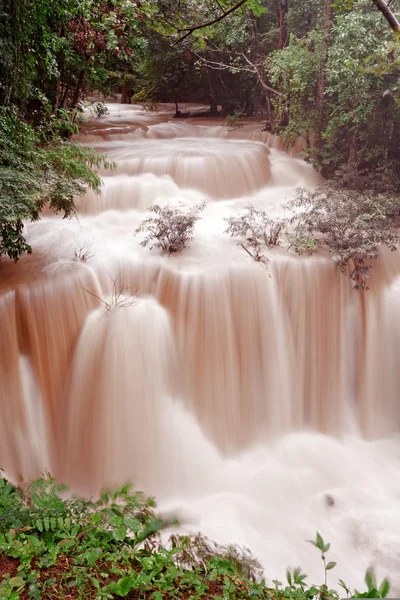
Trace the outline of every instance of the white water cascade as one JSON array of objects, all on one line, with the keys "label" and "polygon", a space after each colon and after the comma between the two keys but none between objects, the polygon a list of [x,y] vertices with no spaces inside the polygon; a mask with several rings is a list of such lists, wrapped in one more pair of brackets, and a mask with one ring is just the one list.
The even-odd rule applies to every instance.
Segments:
[{"label": "white water cascade", "polygon": [[[328,256],[300,258],[282,248],[271,251],[268,270],[253,261],[226,233],[226,220],[249,204],[277,211],[293,194],[296,186],[315,186],[320,179],[314,170],[253,123],[235,131],[200,118],[178,122],[171,118],[168,106],[155,115],[138,107],[110,104],[107,118],[89,120],[78,139],[109,155],[117,169],[102,173],[104,184],[101,196],[90,193],[78,200],[79,216],[68,221],[50,215],[25,227],[34,252],[17,263],[1,262],[0,280],[0,463],[14,479],[26,481],[47,470],[79,493],[95,493],[103,486],[129,482],[155,496],[162,508],[178,511],[185,531],[201,531],[218,542],[245,545],[264,563],[267,580],[284,577],[285,567],[301,565],[313,583],[321,582],[323,576],[319,554],[307,543],[318,530],[331,545],[330,559],[339,563],[329,583],[334,586],[336,574],[352,587],[361,586],[365,569],[372,564],[392,581],[391,596],[400,593],[400,374],[398,355],[399,342],[400,256],[383,252],[374,271],[371,290],[363,294],[352,289],[350,279],[340,274]],[[181,202],[190,207],[204,200],[208,201],[189,250],[172,257],[141,246],[135,231],[153,203]]]}]

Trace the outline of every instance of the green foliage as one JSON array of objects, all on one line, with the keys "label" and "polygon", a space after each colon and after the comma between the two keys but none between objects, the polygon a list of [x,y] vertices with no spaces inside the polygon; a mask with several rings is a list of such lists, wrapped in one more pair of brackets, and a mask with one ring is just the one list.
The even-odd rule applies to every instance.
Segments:
[{"label": "green foliage", "polygon": [[[132,493],[128,485],[114,492],[104,492],[96,502],[67,496],[65,487],[57,485],[50,477],[33,482],[27,490],[17,488],[0,478],[0,558],[2,566],[9,564],[9,572],[4,573],[0,579],[0,597],[5,600],[17,600],[28,597],[36,600],[68,597],[106,599],[130,597],[151,600],[190,598],[194,600],[221,598],[228,600],[339,600],[340,595],[325,584],[309,586],[300,568],[287,569],[287,586],[274,579],[272,588],[267,586],[261,567],[248,550],[241,550],[233,546],[220,547],[202,536],[172,536],[168,548],[161,543],[158,533],[164,526],[172,525],[156,517],[154,500],[140,493]],[[365,577],[367,592],[356,592],[352,597],[385,598],[389,592],[389,583],[386,579],[378,586],[373,571],[369,570]],[[330,546],[318,533],[313,544],[320,550],[324,563],[325,574],[334,568],[335,563],[324,561]],[[350,590],[339,580],[349,595]]]},{"label": "green foliage", "polygon": [[82,96],[84,90],[107,85],[109,71],[124,73],[129,70],[133,57],[145,52],[145,43],[141,34],[143,23],[151,19],[153,10],[150,2],[143,0],[139,2],[86,0],[82,1],[66,0],[56,3],[49,0],[38,0],[28,3],[21,0],[3,0],[0,35],[6,50],[4,60],[0,59],[0,80],[4,82],[0,90],[0,104],[15,104],[30,117],[33,108],[39,115],[47,101],[54,109],[75,107]]},{"label": "green foliage", "polygon": [[194,228],[196,223],[200,218],[201,212],[205,209],[206,203],[203,202],[188,209],[181,204],[177,206],[169,205],[162,206],[154,205],[149,208],[149,212],[154,213],[154,215],[144,220],[136,230],[136,234],[145,233],[146,237],[142,240],[141,245],[145,247],[150,245],[150,249],[155,248],[160,249],[168,254],[179,253],[188,247],[193,237]]},{"label": "green foliage", "polygon": [[[273,84],[284,94],[274,99],[278,131],[290,142],[301,136],[308,141],[309,148],[306,155],[325,176],[331,177],[337,169],[344,165],[373,170],[385,166],[390,166],[394,174],[399,169],[400,129],[399,79],[400,75],[400,45],[393,41],[391,33],[381,16],[367,0],[361,0],[356,4],[352,3],[352,10],[341,10],[337,12],[332,24],[326,63],[321,74],[321,58],[324,30],[320,25],[305,34],[301,39],[291,36],[289,46],[272,54],[265,63]],[[318,88],[322,75],[324,83],[324,98],[318,98]]]},{"label": "green foliage", "polygon": [[296,198],[287,206],[291,211],[300,209],[291,220],[294,230],[289,235],[289,241],[298,253],[309,253],[316,248],[324,248],[331,254],[334,261],[343,273],[349,272],[356,289],[364,290],[368,289],[367,281],[371,276],[371,269],[378,255],[380,245],[384,245],[393,251],[397,249],[400,241],[397,219],[400,208],[400,198],[396,195],[376,193],[370,190],[361,192],[355,189],[336,189],[328,184],[319,187],[316,191],[298,190]]},{"label": "green foliage", "polygon": [[264,209],[258,209],[251,205],[249,205],[242,214],[225,219],[228,223],[228,227],[225,231],[232,237],[242,239],[238,243],[256,262],[260,262],[267,266],[268,260],[265,251],[279,244],[285,228],[285,221],[271,217]]},{"label": "green foliage", "polygon": [[246,124],[245,123],[242,119],[245,115],[238,111],[236,111],[231,114],[227,115],[225,119],[224,124],[232,129],[238,129],[244,126]]},{"label": "green foliage", "polygon": [[21,120],[20,115],[14,107],[7,109],[0,109],[0,256],[7,255],[15,261],[20,255],[31,250],[23,235],[23,220],[39,220],[41,208],[47,203],[54,212],[61,212],[67,217],[75,212],[74,197],[84,194],[88,188],[98,191],[102,182],[92,169],[102,165],[110,167],[110,163],[91,149],[86,149],[78,144],[62,140],[56,131],[60,128],[59,117],[55,114],[46,127],[34,128]]},{"label": "green foliage", "polygon": [[266,60],[265,65],[268,71],[272,85],[281,91],[284,96],[278,96],[273,99],[278,130],[289,143],[294,141],[300,136],[307,136],[314,126],[317,117],[315,100],[317,79],[319,68],[319,54],[321,47],[322,36],[320,31],[316,30],[309,33],[302,39],[297,39],[294,35],[290,36],[289,44],[286,48],[273,52]]},{"label": "green foliage", "polygon": [[[385,246],[394,252],[400,246],[400,234],[398,226],[398,217],[400,213],[400,198],[393,183],[385,178],[385,173],[381,173],[377,180],[370,174],[364,177],[358,173],[352,174],[345,171],[340,179],[326,182],[313,191],[302,189],[297,190],[295,198],[287,204],[286,208],[292,216],[288,218],[276,218],[265,210],[249,206],[241,214],[226,219],[228,226],[226,233],[239,240],[239,245],[256,261],[268,265],[267,251],[285,241],[289,242],[289,251],[292,247],[297,254],[309,255],[320,249],[327,250],[342,273],[349,274],[355,288],[359,290],[367,290],[372,268],[379,254],[380,247]],[[322,543],[318,537],[317,542],[320,549]]]},{"label": "green foliage", "polygon": [[370,568],[366,571],[365,578],[365,583],[367,587],[367,591],[362,593],[355,591],[353,597],[358,598],[386,598],[390,590],[390,583],[387,578],[383,579],[381,585],[378,585],[375,574],[374,570]]}]

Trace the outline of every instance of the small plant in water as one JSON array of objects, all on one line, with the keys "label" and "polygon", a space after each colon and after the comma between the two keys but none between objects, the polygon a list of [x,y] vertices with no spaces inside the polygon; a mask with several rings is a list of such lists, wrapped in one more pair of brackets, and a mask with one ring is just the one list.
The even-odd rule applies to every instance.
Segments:
[{"label": "small plant in water", "polygon": [[234,113],[227,115],[222,125],[227,126],[233,129],[237,129],[242,127],[246,124],[242,121],[242,119],[244,115],[240,112],[234,112]]},{"label": "small plant in water", "polygon": [[286,223],[284,219],[275,219],[264,210],[256,208],[250,204],[242,214],[225,219],[228,223],[228,227],[225,232],[236,238],[241,238],[239,245],[256,261],[268,265],[268,259],[265,253],[269,248],[279,245]]},{"label": "small plant in water", "polygon": [[327,183],[312,191],[301,189],[297,190],[295,199],[288,204],[287,208],[297,213],[292,217],[293,232],[288,235],[289,242],[298,254],[311,254],[316,248],[325,248],[331,255],[333,260],[343,273],[349,273],[355,288],[361,290],[367,290],[372,268],[378,256],[380,246],[385,246],[393,251],[399,247],[400,237],[397,221],[400,210],[399,197],[390,193],[380,194],[369,190],[362,192],[352,189],[337,189]]},{"label": "small plant in water", "polygon": [[105,296],[109,299],[106,300],[97,294],[84,288],[87,293],[96,298],[103,307],[108,311],[114,308],[125,308],[133,305],[137,301],[137,297],[132,294],[135,293],[135,289],[126,286],[118,287],[118,278],[114,280],[111,276],[112,288],[110,293],[106,293]]},{"label": "small plant in water", "polygon": [[181,202],[178,206],[168,205],[162,206],[154,205],[149,208],[149,212],[153,213],[152,216],[144,220],[136,230],[136,234],[141,233],[147,234],[141,243],[143,247],[150,246],[150,249],[156,248],[160,249],[169,254],[178,253],[189,247],[189,244],[193,237],[194,227],[206,205],[205,201],[190,208],[186,208]]},{"label": "small plant in water", "polygon": [[79,261],[84,262],[95,256],[96,252],[90,244],[86,242],[83,242],[76,245],[73,250],[73,254],[75,259]]},{"label": "small plant in water", "polygon": [[106,105],[103,101],[87,101],[81,104],[82,108],[87,107],[90,113],[97,118],[101,118],[108,115],[109,111]]}]

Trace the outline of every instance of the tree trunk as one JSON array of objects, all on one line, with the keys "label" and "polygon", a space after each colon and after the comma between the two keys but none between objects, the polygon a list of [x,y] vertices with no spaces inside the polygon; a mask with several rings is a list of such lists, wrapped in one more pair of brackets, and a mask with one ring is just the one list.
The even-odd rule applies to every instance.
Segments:
[{"label": "tree trunk", "polygon": [[321,55],[318,80],[317,85],[317,91],[316,106],[317,112],[316,135],[316,146],[320,147],[322,142],[321,135],[324,125],[324,118],[325,102],[324,97],[326,84],[325,75],[329,47],[331,42],[331,35],[333,20],[333,8],[330,0],[325,0],[324,34],[321,51]]},{"label": "tree trunk", "polygon": [[356,136],[357,135],[353,134],[350,143],[349,152],[348,165],[349,169],[356,170],[357,168],[358,161],[357,152],[357,141]]},{"label": "tree trunk", "polygon": [[287,44],[288,40],[287,21],[288,5],[288,0],[280,0],[279,5],[279,25],[280,31],[278,47],[280,49],[284,48]]},{"label": "tree trunk", "polygon": [[210,98],[210,116],[218,116],[218,103],[216,91],[215,80],[215,75],[213,69],[208,69],[208,83]]},{"label": "tree trunk", "polygon": [[69,92],[70,91],[68,86],[66,85],[63,91],[61,91],[59,100],[58,104],[58,108],[64,108],[66,103]]},{"label": "tree trunk", "polygon": [[77,83],[75,88],[71,106],[71,108],[75,108],[77,105],[80,99],[84,83],[85,77],[85,71],[82,70],[79,75]]},{"label": "tree trunk", "polygon": [[129,104],[130,102],[130,100],[128,90],[128,86],[126,82],[125,82],[122,87],[121,98],[121,104]]}]

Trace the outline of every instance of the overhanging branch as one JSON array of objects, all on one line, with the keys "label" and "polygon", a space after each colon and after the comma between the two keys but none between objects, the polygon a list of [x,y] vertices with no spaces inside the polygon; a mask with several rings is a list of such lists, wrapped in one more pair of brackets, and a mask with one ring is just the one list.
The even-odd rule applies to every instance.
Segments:
[{"label": "overhanging branch", "polygon": [[212,20],[202,24],[186,28],[180,30],[180,32],[185,34],[172,45],[175,46],[191,35],[194,31],[208,27],[218,23],[224,19],[244,5],[248,0],[240,0],[239,2],[228,10],[224,12],[218,17]]},{"label": "overhanging branch", "polygon": [[382,14],[395,34],[400,38],[400,24],[396,17],[390,8],[384,0],[373,0],[373,3]]}]

